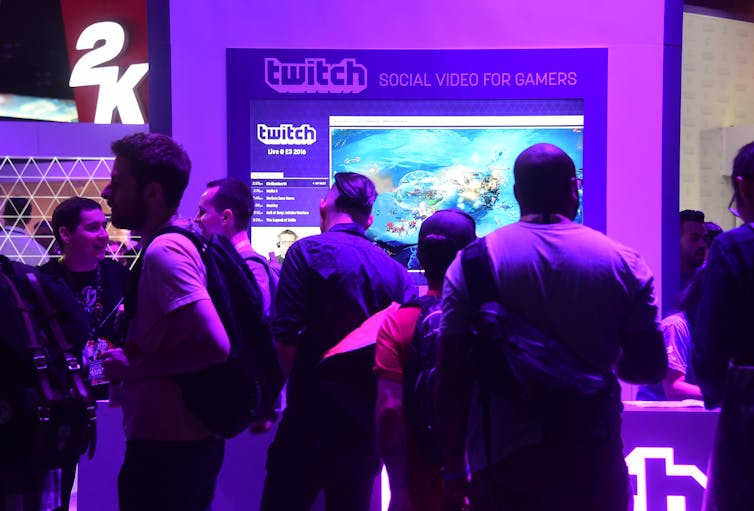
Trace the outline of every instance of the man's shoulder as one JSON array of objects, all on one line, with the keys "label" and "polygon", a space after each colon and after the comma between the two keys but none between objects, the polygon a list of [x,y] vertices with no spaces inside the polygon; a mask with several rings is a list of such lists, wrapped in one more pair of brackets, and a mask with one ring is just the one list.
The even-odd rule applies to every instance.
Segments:
[{"label": "man's shoulder", "polygon": [[504,243],[521,238],[542,238],[553,237],[553,240],[565,245],[574,244],[594,245],[598,247],[608,247],[623,251],[633,252],[632,250],[601,232],[579,223],[574,222],[547,224],[542,224],[527,222],[516,222],[500,227],[486,236],[488,243]]},{"label": "man's shoulder", "polygon": [[493,247],[491,252],[499,256],[510,252],[510,247],[524,244],[536,247],[537,253],[541,250],[547,252],[552,250],[557,256],[571,261],[577,266],[581,266],[585,271],[590,268],[609,266],[621,274],[631,273],[636,277],[643,279],[651,277],[651,272],[641,254],[631,247],[596,230],[578,223],[556,224],[528,224],[523,221],[499,228],[488,236]]},{"label": "man's shoulder", "polygon": [[59,258],[55,258],[49,260],[49,261],[38,267],[41,272],[50,275],[61,275],[63,272],[63,266]]},{"label": "man's shoulder", "polygon": [[380,257],[384,255],[389,260],[394,261],[387,253],[364,236],[347,231],[341,230],[332,230],[319,234],[305,237],[298,240],[294,246],[300,250],[309,251],[324,248],[329,248],[339,250],[358,250],[372,252],[376,257]]},{"label": "man's shoulder", "polygon": [[712,244],[708,260],[708,264],[712,264],[719,268],[722,261],[724,266],[728,267],[728,271],[739,272],[749,272],[754,271],[754,229],[746,224],[737,228],[722,233],[715,238]]},{"label": "man's shoulder", "polygon": [[185,235],[178,233],[166,233],[158,236],[151,241],[143,252],[143,271],[158,271],[170,274],[192,272],[200,274],[203,280],[205,273],[204,261],[194,242]]},{"label": "man's shoulder", "polygon": [[719,246],[726,247],[734,245],[746,245],[751,246],[754,250],[754,228],[749,225],[743,225],[722,233],[716,237],[713,243],[717,243]]},{"label": "man's shoulder", "polygon": [[109,258],[104,258],[101,263],[104,273],[109,273],[117,276],[120,278],[127,278],[130,273],[128,269],[122,264],[114,260]]},{"label": "man's shoulder", "polygon": [[145,258],[158,253],[165,255],[174,254],[177,256],[182,253],[192,256],[200,255],[193,241],[185,234],[174,232],[169,232],[158,235],[150,242],[144,252]]},{"label": "man's shoulder", "polygon": [[246,263],[250,265],[265,266],[269,266],[269,261],[263,256],[257,252],[251,247],[251,246],[239,249],[238,252],[241,257]]},{"label": "man's shoulder", "polygon": [[17,237],[30,238],[31,236],[27,233],[25,229],[21,227],[3,227],[3,233],[9,236],[13,237]]},{"label": "man's shoulder", "polygon": [[329,244],[342,244],[346,239],[361,238],[345,231],[336,230],[332,230],[304,237],[296,241],[295,245],[305,246]]}]

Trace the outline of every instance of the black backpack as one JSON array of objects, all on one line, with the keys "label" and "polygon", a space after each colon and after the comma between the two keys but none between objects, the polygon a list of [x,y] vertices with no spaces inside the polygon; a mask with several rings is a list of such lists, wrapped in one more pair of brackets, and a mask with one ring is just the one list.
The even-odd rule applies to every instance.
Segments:
[{"label": "black backpack", "polygon": [[0,330],[0,454],[0,471],[28,468],[52,468],[76,461],[87,450],[93,455],[96,437],[96,407],[82,373],[80,355],[87,337],[89,320],[70,289],[62,280],[42,273],[35,268],[11,261],[0,255],[0,309],[3,318]]},{"label": "black backpack", "polygon": [[281,269],[279,263],[272,264],[261,256],[259,255],[254,255],[245,258],[246,261],[252,261],[263,266],[267,274],[270,296],[270,316],[271,320],[275,318],[275,310],[277,289],[280,278]]},{"label": "black backpack", "polygon": [[532,325],[522,317],[507,309],[499,302],[485,238],[481,238],[466,247],[462,253],[462,266],[469,293],[476,307],[472,322],[472,334],[469,353],[474,375],[486,388],[500,395],[526,403],[546,403],[600,396],[608,392],[615,377],[612,372],[598,370],[579,357],[564,344]]},{"label": "black backpack", "polygon": [[435,368],[438,349],[438,333],[441,314],[441,298],[437,296],[429,296],[425,295],[405,304],[404,307],[420,307],[421,311],[418,317],[412,341],[409,346],[404,371],[403,398],[403,406],[407,424],[413,440],[425,456],[437,466],[441,466],[441,453],[437,427],[434,396],[436,381],[436,372]]},{"label": "black backpack", "polygon": [[179,233],[189,238],[197,248],[206,267],[208,292],[230,340],[230,355],[227,361],[194,373],[172,376],[181,388],[188,408],[212,433],[228,439],[244,431],[254,419],[266,417],[272,410],[283,383],[282,373],[273,340],[269,320],[263,312],[261,293],[252,272],[227,238],[213,235],[208,240],[196,233],[179,227],[172,226],[161,230],[158,234]]},{"label": "black backpack", "polygon": [[467,355],[472,374],[480,385],[485,414],[489,412],[486,404],[488,392],[499,395],[541,421],[546,436],[562,438],[567,437],[600,438],[614,440],[620,433],[620,388],[613,371],[597,369],[577,355],[564,344],[536,327],[500,303],[485,238],[480,238],[463,249],[461,260],[463,272],[473,309]]}]

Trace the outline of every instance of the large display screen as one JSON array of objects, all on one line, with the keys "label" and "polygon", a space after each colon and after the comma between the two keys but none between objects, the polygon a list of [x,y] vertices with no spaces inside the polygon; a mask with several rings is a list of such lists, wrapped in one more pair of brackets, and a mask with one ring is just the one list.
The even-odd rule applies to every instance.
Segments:
[{"label": "large display screen", "polygon": [[[333,173],[348,171],[366,175],[375,182],[379,194],[373,208],[374,222],[366,234],[411,269],[418,268],[414,247],[418,241],[418,232],[423,220],[439,209],[455,208],[468,212],[476,220],[478,236],[482,236],[519,219],[519,209],[513,193],[513,163],[522,150],[533,144],[544,142],[555,144],[565,150],[576,163],[578,177],[583,180],[583,115],[461,116],[330,116],[330,167]],[[581,209],[576,220],[581,222],[583,217]]]},{"label": "large display screen", "polygon": [[606,53],[602,50],[459,50],[437,51],[255,50],[229,49],[228,54],[228,174],[250,182],[256,203],[251,232],[252,244],[260,253],[284,256],[284,246],[290,240],[319,232],[319,205],[336,173],[348,171],[364,174],[375,182],[379,195],[373,209],[374,219],[367,236],[411,269],[417,267],[414,255],[420,223],[437,209],[463,208],[476,219],[479,236],[519,219],[519,210],[513,194],[513,162],[523,149],[544,141],[559,146],[573,158],[580,178],[584,179],[583,206],[577,219],[604,232],[605,140],[606,105],[605,90]]}]

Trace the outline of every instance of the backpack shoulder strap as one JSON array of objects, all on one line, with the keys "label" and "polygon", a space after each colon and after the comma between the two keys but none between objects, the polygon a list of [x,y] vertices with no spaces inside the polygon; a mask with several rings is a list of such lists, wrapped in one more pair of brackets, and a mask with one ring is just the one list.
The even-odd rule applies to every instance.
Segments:
[{"label": "backpack shoulder strap", "polygon": [[33,324],[28,305],[25,303],[12,279],[4,272],[0,272],[0,276],[5,280],[9,290],[13,296],[18,311],[21,316],[28,338],[28,348],[31,353],[34,366],[37,372],[44,397],[47,402],[51,402],[54,398],[53,393],[48,374],[48,359],[46,353],[45,347],[41,341]]},{"label": "backpack shoulder strap", "polygon": [[25,276],[41,310],[42,316],[48,327],[51,334],[51,340],[55,342],[60,349],[66,362],[66,368],[73,385],[73,389],[81,400],[86,403],[88,431],[89,435],[88,456],[90,460],[93,458],[96,445],[96,406],[89,393],[83,379],[81,366],[77,357],[73,354],[71,345],[67,340],[58,320],[59,313],[52,305],[36,274],[28,271]]},{"label": "backpack shoulder strap", "polygon": [[196,247],[200,255],[202,255],[204,251],[204,247],[206,246],[206,240],[194,231],[181,227],[173,225],[168,225],[168,226],[161,228],[155,235],[153,239],[161,235],[173,233],[182,235],[188,238]]},{"label": "backpack shoulder strap", "polygon": [[411,300],[401,305],[401,308],[419,308],[423,310],[427,309],[440,300],[440,297],[435,295],[422,295]]},{"label": "backpack shoulder strap", "polygon": [[495,284],[496,280],[494,275],[485,237],[477,239],[462,250],[461,261],[462,268],[470,299],[475,307],[479,307],[481,304],[499,299]]},{"label": "backpack shoulder strap", "polygon": [[257,254],[253,254],[255,255],[251,255],[244,258],[245,261],[252,261],[262,265],[269,271],[269,264],[267,260],[266,260],[261,256]]},{"label": "backpack shoulder strap", "polygon": [[244,258],[244,261],[250,261],[254,262],[263,266],[270,282],[270,286],[273,286],[274,283],[273,280],[274,277],[272,268],[268,261],[263,257],[257,254],[249,256]]},{"label": "backpack shoulder strap", "polygon": [[[123,301],[126,317],[132,319],[138,306],[138,285],[141,275],[143,267],[143,263],[147,247],[143,246],[130,272],[125,294]],[[169,225],[159,230],[155,235],[153,239],[161,235],[171,233],[182,234],[191,240],[204,262],[204,251],[205,243],[199,235],[187,229],[177,226]]]}]

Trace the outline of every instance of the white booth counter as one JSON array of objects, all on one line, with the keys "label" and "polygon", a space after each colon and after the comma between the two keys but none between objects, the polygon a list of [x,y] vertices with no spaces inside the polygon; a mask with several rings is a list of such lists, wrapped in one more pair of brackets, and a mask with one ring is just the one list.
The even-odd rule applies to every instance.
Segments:
[{"label": "white booth counter", "polygon": [[[712,445],[719,412],[704,410],[698,402],[626,402],[623,417],[623,431],[624,449],[634,492],[635,511],[698,511],[701,507],[703,493],[706,482],[707,461]],[[98,434],[97,451],[93,460],[81,459],[78,476],[77,511],[117,511],[117,474],[123,459],[125,444],[121,423],[122,413],[120,408],[110,408],[106,402],[98,402]],[[258,509],[264,482],[266,453],[275,433],[274,429],[263,435],[242,434],[227,442],[223,467],[219,477],[213,511],[246,511]],[[376,480],[371,511],[387,509],[380,493],[382,481]],[[324,509],[320,498],[312,509],[317,510]]]}]

